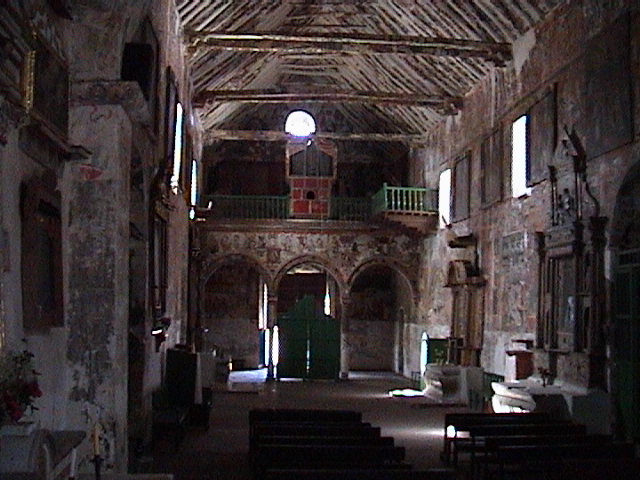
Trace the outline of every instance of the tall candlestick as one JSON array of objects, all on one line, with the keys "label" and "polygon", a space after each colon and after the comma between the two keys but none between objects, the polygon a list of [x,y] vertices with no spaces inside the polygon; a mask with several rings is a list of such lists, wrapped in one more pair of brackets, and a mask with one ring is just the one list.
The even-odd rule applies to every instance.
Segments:
[{"label": "tall candlestick", "polygon": [[99,425],[96,423],[94,427],[93,436],[93,453],[95,457],[100,456],[100,446],[99,429]]}]

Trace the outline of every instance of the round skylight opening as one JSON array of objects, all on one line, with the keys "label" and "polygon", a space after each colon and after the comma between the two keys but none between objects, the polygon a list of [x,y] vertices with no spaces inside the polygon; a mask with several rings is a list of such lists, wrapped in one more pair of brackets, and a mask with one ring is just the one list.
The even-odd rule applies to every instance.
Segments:
[{"label": "round skylight opening", "polygon": [[292,135],[300,137],[308,137],[316,132],[316,124],[312,115],[305,111],[301,110],[296,110],[289,113],[285,123],[285,132]]}]

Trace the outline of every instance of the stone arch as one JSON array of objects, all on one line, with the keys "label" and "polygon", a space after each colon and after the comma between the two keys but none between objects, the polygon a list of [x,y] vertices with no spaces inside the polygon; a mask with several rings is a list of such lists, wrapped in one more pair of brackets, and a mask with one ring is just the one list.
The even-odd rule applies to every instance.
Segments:
[{"label": "stone arch", "polygon": [[344,276],[341,271],[325,258],[315,255],[302,255],[291,260],[282,266],[274,276],[273,285],[274,289],[278,287],[284,275],[294,267],[304,264],[312,264],[323,268],[333,278],[337,285],[341,299],[346,289],[346,285],[344,281]]},{"label": "stone arch", "polygon": [[350,367],[356,370],[389,370],[408,375],[407,366],[411,349],[405,348],[412,337],[412,327],[409,319],[413,318],[416,306],[415,289],[414,284],[406,266],[394,259],[386,256],[377,256],[368,259],[356,266],[349,276],[348,289],[349,308],[344,315],[348,323],[349,363]]},{"label": "stone arch", "polygon": [[417,302],[417,293],[416,282],[412,275],[409,274],[406,267],[395,259],[388,257],[374,257],[376,258],[371,258],[359,264],[350,274],[346,283],[346,287],[345,294],[348,295],[351,293],[351,289],[357,277],[363,272],[369,268],[379,266],[384,266],[389,268],[399,275],[405,282],[410,292],[411,297],[413,301],[411,312],[405,312],[408,316],[412,314]]},{"label": "stone arch", "polygon": [[255,268],[264,279],[271,292],[275,285],[273,273],[266,268],[259,260],[249,255],[243,254],[231,254],[217,257],[206,262],[200,277],[200,289],[202,290],[212,275],[221,267],[235,263],[245,263]]},{"label": "stone arch", "polygon": [[263,281],[271,289],[273,276],[257,259],[245,254],[232,254],[212,257],[203,263],[198,288],[199,317],[198,324],[201,328],[199,341],[203,351],[213,351],[219,356],[232,358],[236,362],[250,368],[255,368],[263,364],[263,339],[260,328],[262,305],[259,291]]},{"label": "stone arch", "polygon": [[617,250],[622,250],[640,247],[639,241],[640,235],[640,197],[637,193],[640,186],[640,160],[629,169],[622,182],[616,196],[609,233],[610,241],[610,247]]},{"label": "stone arch", "polygon": [[608,297],[612,299],[610,313],[611,322],[607,336],[607,347],[611,354],[610,362],[616,368],[609,368],[610,385],[616,416],[615,422],[616,434],[626,439],[631,439],[640,435],[640,421],[637,417],[637,411],[640,405],[640,349],[633,340],[640,335],[640,302],[637,296],[637,292],[640,285],[640,209],[640,161],[637,161],[627,172],[617,192],[609,233],[609,248],[611,252],[610,292]]},{"label": "stone arch", "polygon": [[[314,342],[314,338],[321,338],[313,335],[307,337],[307,351],[310,359],[316,356],[310,352],[323,351],[325,356],[321,363],[328,365],[337,365],[333,362],[339,362],[340,377],[346,377],[348,370],[348,365],[345,361],[345,343],[343,314],[344,310],[344,275],[330,262],[325,258],[314,255],[301,255],[281,266],[274,279],[274,291],[278,292],[276,302],[276,309],[278,316],[281,308],[285,312],[292,303],[297,303],[296,297],[280,290],[288,273],[297,267],[304,266],[311,266],[315,268],[309,273],[317,273],[314,271],[323,271],[325,288],[328,287],[332,305],[330,313],[337,323],[331,322],[332,327],[327,330],[320,330],[324,339],[320,343]],[[309,286],[317,302],[319,300],[317,293],[318,282],[312,282],[302,288],[303,292]],[[339,358],[333,356],[333,348],[325,348],[329,345],[334,346],[339,342]],[[288,336],[292,343],[284,342],[289,345],[298,344],[300,339],[299,335]],[[297,283],[297,279],[293,279],[292,285]],[[338,325],[339,333],[333,327]],[[294,288],[294,292],[301,293]],[[329,339],[327,344],[322,344]],[[284,335],[283,331],[278,335]],[[331,281],[327,282],[330,276]]]}]

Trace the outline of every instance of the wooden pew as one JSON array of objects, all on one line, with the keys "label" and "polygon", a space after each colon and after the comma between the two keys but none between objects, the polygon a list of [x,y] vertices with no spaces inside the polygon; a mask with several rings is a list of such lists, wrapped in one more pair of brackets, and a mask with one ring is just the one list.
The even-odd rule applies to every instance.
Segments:
[{"label": "wooden pew", "polygon": [[[302,435],[311,436],[346,436],[341,432],[337,433],[341,426],[356,427],[363,425],[371,426],[362,422],[362,413],[352,410],[326,409],[301,409],[279,408],[254,408],[249,411],[250,441],[251,448],[255,447],[259,437],[265,435],[298,436]],[[307,434],[299,433],[301,427],[310,427]],[[284,430],[288,427],[293,427],[287,431]],[[273,429],[273,433],[269,433],[269,429]],[[331,434],[331,430],[337,434]],[[295,426],[296,432],[292,431]]]},{"label": "wooden pew", "polygon": [[249,421],[251,426],[254,422],[277,421],[293,421],[300,422],[304,421],[313,422],[347,422],[351,423],[358,422],[362,422],[362,416],[361,412],[350,410],[312,409],[295,409],[273,408],[255,408],[250,410],[249,415]]},{"label": "wooden pew", "polygon": [[[562,468],[563,463],[570,459],[574,460],[613,459],[634,459],[635,453],[635,446],[630,443],[606,442],[597,444],[583,444],[531,445],[503,446],[496,449],[496,461],[498,465],[498,478],[505,479],[507,470],[510,478],[533,473],[544,474],[544,478],[551,478],[559,473]],[[603,478],[618,478],[607,475]],[[580,480],[580,477],[572,477]]]},{"label": "wooden pew", "polygon": [[312,445],[370,445],[393,446],[395,442],[393,437],[385,436],[297,436],[275,435],[267,435],[258,437],[257,444],[257,449],[264,445],[289,445],[293,444]]},{"label": "wooden pew", "polygon": [[301,469],[377,469],[402,467],[405,456],[405,447],[391,446],[347,445],[299,445],[265,445],[256,450],[252,457],[253,470],[257,477],[262,477],[267,470],[292,468]]},{"label": "wooden pew", "polygon": [[297,437],[312,436],[335,437],[359,437],[363,438],[378,437],[382,436],[380,427],[374,427],[367,423],[302,423],[304,424],[273,422],[255,424],[250,436],[250,448],[253,450],[259,442],[259,439],[265,436],[280,436]]},{"label": "wooden pew", "polygon": [[393,437],[382,437],[380,429],[362,421],[362,413],[348,410],[280,409],[252,409],[249,414],[252,465],[257,477],[261,476],[270,469],[284,467],[288,469],[292,467],[305,469],[310,472],[329,469],[367,470],[408,469],[408,465],[401,463],[405,455],[404,448],[395,446]]},{"label": "wooden pew", "polygon": [[468,437],[457,437],[453,439],[453,464],[457,465],[460,452],[474,453],[484,446],[485,437],[498,436],[537,435],[565,435],[569,434],[578,435],[586,435],[586,426],[582,424],[576,424],[568,422],[561,422],[557,423],[541,423],[537,424],[533,423],[494,425],[475,425],[467,427]]},{"label": "wooden pew", "polygon": [[471,470],[472,478],[488,477],[491,466],[496,466],[497,462],[497,457],[496,453],[498,449],[508,446],[527,446],[577,444],[601,444],[610,442],[614,439],[609,435],[587,435],[580,433],[578,434],[548,434],[534,435],[492,436],[484,438],[484,444],[480,452],[472,452]]},{"label": "wooden pew", "polygon": [[263,478],[265,480],[453,480],[457,479],[455,470],[451,469],[432,469],[422,470],[400,469],[316,469],[312,470],[290,469],[267,470]]},{"label": "wooden pew", "polygon": [[572,479],[585,480],[619,479],[630,480],[640,478],[640,458],[606,458],[604,459],[563,459],[556,475],[552,475],[552,480],[560,480],[568,478]]},{"label": "wooden pew", "polygon": [[[454,438],[458,437],[460,432],[466,432],[469,427],[475,425],[499,425],[508,424],[545,423],[551,421],[552,417],[547,412],[533,413],[482,413],[475,412],[471,413],[446,413],[444,421],[444,442],[443,451],[441,456],[443,461],[448,465],[451,460],[451,446]],[[455,431],[450,432],[451,428]]]}]

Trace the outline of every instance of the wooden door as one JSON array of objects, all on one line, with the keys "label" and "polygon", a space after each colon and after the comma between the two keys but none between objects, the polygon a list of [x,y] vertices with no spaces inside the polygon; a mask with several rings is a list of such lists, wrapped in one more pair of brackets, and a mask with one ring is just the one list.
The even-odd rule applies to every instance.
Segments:
[{"label": "wooden door", "polygon": [[306,295],[301,299],[289,311],[278,318],[279,352],[279,360],[277,368],[277,378],[306,378],[308,369],[309,329],[309,320],[313,318],[314,310],[313,296]]},{"label": "wooden door", "polygon": [[309,330],[310,334],[309,341],[309,378],[316,379],[337,379],[339,374],[340,364],[340,329],[339,322],[331,316],[318,316],[311,321]]},{"label": "wooden door", "polygon": [[640,438],[640,417],[637,413],[640,409],[640,250],[619,253],[619,265],[616,270],[613,294],[614,321],[613,354],[614,359],[613,376],[615,384],[617,408],[625,435],[628,440]]},{"label": "wooden door", "polygon": [[280,355],[277,371],[277,378],[330,379],[338,378],[340,362],[340,329],[338,321],[331,317],[315,311],[316,303],[313,296],[305,295],[290,311],[280,317],[278,321],[279,333],[279,351]]}]

